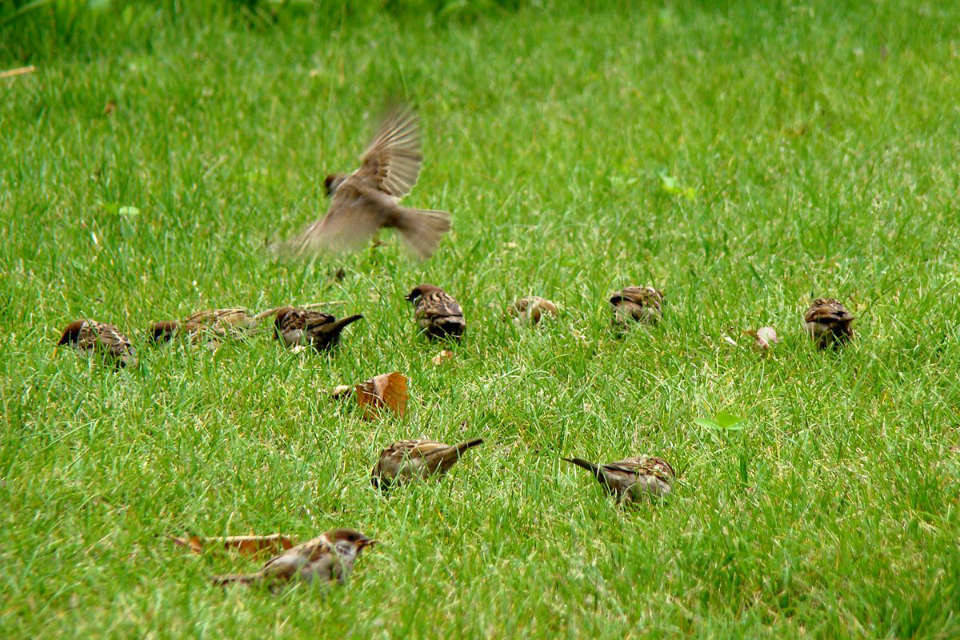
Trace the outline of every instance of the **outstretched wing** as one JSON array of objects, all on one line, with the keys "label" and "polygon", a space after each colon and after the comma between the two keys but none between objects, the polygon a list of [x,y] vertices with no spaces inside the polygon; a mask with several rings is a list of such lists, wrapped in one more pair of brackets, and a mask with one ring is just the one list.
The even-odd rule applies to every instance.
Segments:
[{"label": "outstretched wing", "polygon": [[420,146],[419,120],[414,111],[408,107],[398,107],[391,110],[383,120],[377,134],[361,158],[361,166],[353,175],[371,182],[381,191],[396,198],[400,198],[406,195],[416,183],[422,161]]}]

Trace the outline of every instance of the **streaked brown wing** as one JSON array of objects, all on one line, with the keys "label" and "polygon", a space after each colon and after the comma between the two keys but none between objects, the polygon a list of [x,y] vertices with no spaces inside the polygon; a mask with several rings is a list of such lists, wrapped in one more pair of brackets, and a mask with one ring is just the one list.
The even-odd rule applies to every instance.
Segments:
[{"label": "streaked brown wing", "polygon": [[650,458],[646,457],[633,457],[603,465],[604,469],[619,471],[630,473],[647,472],[649,469],[649,464]]},{"label": "streaked brown wing", "polygon": [[442,291],[435,291],[426,295],[421,298],[422,303],[418,307],[418,311],[424,318],[433,318],[455,316],[462,316],[462,311],[459,305],[454,298]]},{"label": "streaked brown wing", "polygon": [[361,166],[353,175],[371,181],[381,191],[393,197],[400,198],[406,195],[416,183],[422,160],[418,118],[414,112],[408,108],[402,107],[391,111],[384,119],[377,134],[361,158]]},{"label": "streaked brown wing", "polygon": [[128,339],[116,329],[113,325],[102,323],[97,326],[100,342],[108,349],[111,354],[118,356],[123,355],[131,349],[131,345]]},{"label": "streaked brown wing", "polygon": [[442,451],[450,448],[450,446],[444,443],[426,440],[420,440],[415,443],[410,453],[413,455],[419,455],[423,457],[427,457],[440,451]]},{"label": "streaked brown wing", "polygon": [[332,315],[323,312],[306,310],[304,313],[304,322],[306,330],[310,330],[334,322],[336,318]]},{"label": "streaked brown wing", "polygon": [[81,350],[90,350],[95,349],[100,342],[100,331],[97,325],[90,321],[84,321],[77,336],[77,348]]}]

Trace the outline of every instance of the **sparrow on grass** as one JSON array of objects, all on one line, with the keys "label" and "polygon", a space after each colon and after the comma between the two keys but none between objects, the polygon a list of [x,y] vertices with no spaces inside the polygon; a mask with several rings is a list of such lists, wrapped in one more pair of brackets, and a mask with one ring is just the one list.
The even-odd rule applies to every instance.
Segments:
[{"label": "sparrow on grass", "polygon": [[557,313],[557,306],[552,302],[539,296],[530,296],[517,299],[507,309],[507,313],[518,322],[536,325],[545,317],[555,317]]},{"label": "sparrow on grass", "polygon": [[170,340],[177,334],[181,332],[193,338],[197,338],[204,333],[208,333],[215,339],[223,338],[232,333],[237,333],[254,328],[265,318],[275,314],[279,309],[270,309],[255,315],[242,308],[225,308],[197,312],[182,321],[167,321],[154,323],[150,328],[150,334],[155,342],[166,342]]},{"label": "sparrow on grass", "polygon": [[420,328],[430,337],[436,339],[450,337],[460,340],[465,330],[465,321],[461,307],[454,298],[438,287],[430,284],[421,284],[413,289],[405,298],[414,304],[415,312],[415,318]]},{"label": "sparrow on grass", "polygon": [[662,306],[664,298],[663,292],[651,286],[628,286],[612,295],[609,301],[613,308],[614,315],[613,324],[620,328],[627,328],[632,321],[650,325],[656,325],[662,318]]},{"label": "sparrow on grass", "polygon": [[672,467],[662,458],[651,456],[641,456],[628,458],[600,466],[578,458],[563,458],[563,459],[591,472],[610,494],[614,495],[619,503],[639,500],[644,496],[663,497],[669,494],[676,475]]},{"label": "sparrow on grass", "polygon": [[456,445],[427,440],[408,440],[395,442],[383,450],[371,474],[371,481],[373,486],[385,491],[395,484],[403,483],[416,478],[424,479],[432,475],[439,476],[446,473],[453,465],[457,463],[466,451],[483,443],[483,439],[475,439]]},{"label": "sparrow on grass", "polygon": [[118,368],[137,365],[137,359],[133,348],[128,338],[119,332],[114,325],[88,320],[80,320],[69,323],[63,332],[56,346],[67,345],[72,346],[82,352],[95,352],[103,354],[106,358],[113,361]]},{"label": "sparrow on grass", "polygon": [[804,318],[806,331],[815,342],[821,350],[831,346],[835,347],[839,346],[853,338],[854,332],[851,324],[855,318],[838,300],[830,298],[817,298],[806,311]]},{"label": "sparrow on grass", "polygon": [[240,584],[250,585],[264,583],[272,587],[295,579],[299,579],[309,583],[315,581],[345,583],[354,566],[355,561],[366,547],[373,545],[376,541],[353,529],[340,528],[329,531],[320,536],[286,550],[268,561],[261,570],[248,574],[232,574],[213,577],[213,583],[217,585]]},{"label": "sparrow on grass", "polygon": [[444,211],[425,210],[402,207],[399,202],[417,182],[422,160],[418,116],[408,107],[399,107],[390,111],[382,121],[378,132],[362,157],[360,168],[350,174],[332,174],[327,176],[324,183],[327,194],[331,199],[327,214],[285,245],[286,251],[298,254],[325,249],[338,250],[356,248],[362,245],[381,228],[395,228],[414,254],[423,260],[433,254],[442,235],[450,229],[450,214]]},{"label": "sparrow on grass", "polygon": [[275,326],[277,338],[281,340],[286,346],[311,345],[318,351],[329,350],[339,342],[340,335],[344,328],[354,322],[364,317],[358,314],[339,319],[330,314],[318,311],[291,307],[285,307],[276,312]]}]

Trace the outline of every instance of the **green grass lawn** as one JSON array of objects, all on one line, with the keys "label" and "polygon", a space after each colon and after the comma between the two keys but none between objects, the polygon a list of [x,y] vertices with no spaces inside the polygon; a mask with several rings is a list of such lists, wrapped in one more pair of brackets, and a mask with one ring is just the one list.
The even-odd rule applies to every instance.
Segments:
[{"label": "green grass lawn", "polygon": [[[36,72],[0,81],[0,358],[3,431],[0,449],[0,633],[5,637],[512,637],[959,637],[960,633],[960,269],[960,9],[955,2],[876,2],[650,3],[605,10],[494,10],[485,15],[292,11],[271,25],[214,12],[203,20],[138,6],[98,18],[101,31],[37,42],[35,56],[6,47],[0,70],[34,63]],[[324,212],[323,175],[353,168],[389,96],[411,100],[423,116],[425,163],[407,205],[452,211],[454,227],[431,260],[412,262],[391,233],[382,247],[307,263],[275,261],[265,243],[288,237]],[[353,526],[383,542],[361,558],[349,584],[326,594],[302,585],[281,592],[211,587],[212,574],[256,569],[259,560],[223,553],[191,554],[167,541],[166,534],[286,533],[303,540],[335,526]],[[222,306],[265,307],[322,301],[364,316],[331,357],[285,351],[267,332],[218,350],[147,347],[148,324]],[[396,439],[421,436],[444,440],[487,439],[441,482],[404,487],[385,499],[369,486],[369,472],[380,450]],[[673,495],[664,502],[619,510],[587,473],[559,460],[570,455],[605,461],[643,453],[662,455],[681,473]],[[468,338],[441,367],[430,362],[441,348],[418,337],[405,294],[422,280],[442,286],[462,302]],[[141,367],[118,372],[66,349],[50,357],[63,325],[83,316],[114,323],[138,344]],[[328,399],[328,388],[397,369],[411,377],[407,418],[366,422],[357,408]],[[838,353],[817,351],[802,332],[802,310],[819,295],[839,297],[857,317],[858,340]],[[664,322],[615,340],[606,299],[616,287],[651,283],[666,291]],[[505,304],[534,293],[563,307],[556,321],[533,331],[502,321]],[[783,340],[768,358],[754,351],[741,330],[774,325]],[[746,418],[745,429],[726,432],[695,423],[722,411]],[[25,18],[7,24],[0,40],[36,24]]]}]

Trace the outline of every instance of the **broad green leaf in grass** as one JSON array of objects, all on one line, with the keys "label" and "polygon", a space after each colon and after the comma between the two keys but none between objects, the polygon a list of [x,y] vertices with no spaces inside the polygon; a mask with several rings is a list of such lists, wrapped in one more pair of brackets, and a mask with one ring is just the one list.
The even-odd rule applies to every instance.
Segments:
[{"label": "broad green leaf in grass", "polygon": [[692,201],[696,199],[696,190],[692,187],[680,183],[678,179],[665,173],[660,173],[659,175],[661,182],[661,189],[668,194],[672,195],[685,197],[687,200]]},{"label": "broad green leaf in grass", "polygon": [[731,414],[726,412],[720,412],[711,418],[698,418],[694,420],[695,423],[708,428],[718,430],[735,431],[739,431],[744,429],[746,425],[746,419]]}]

